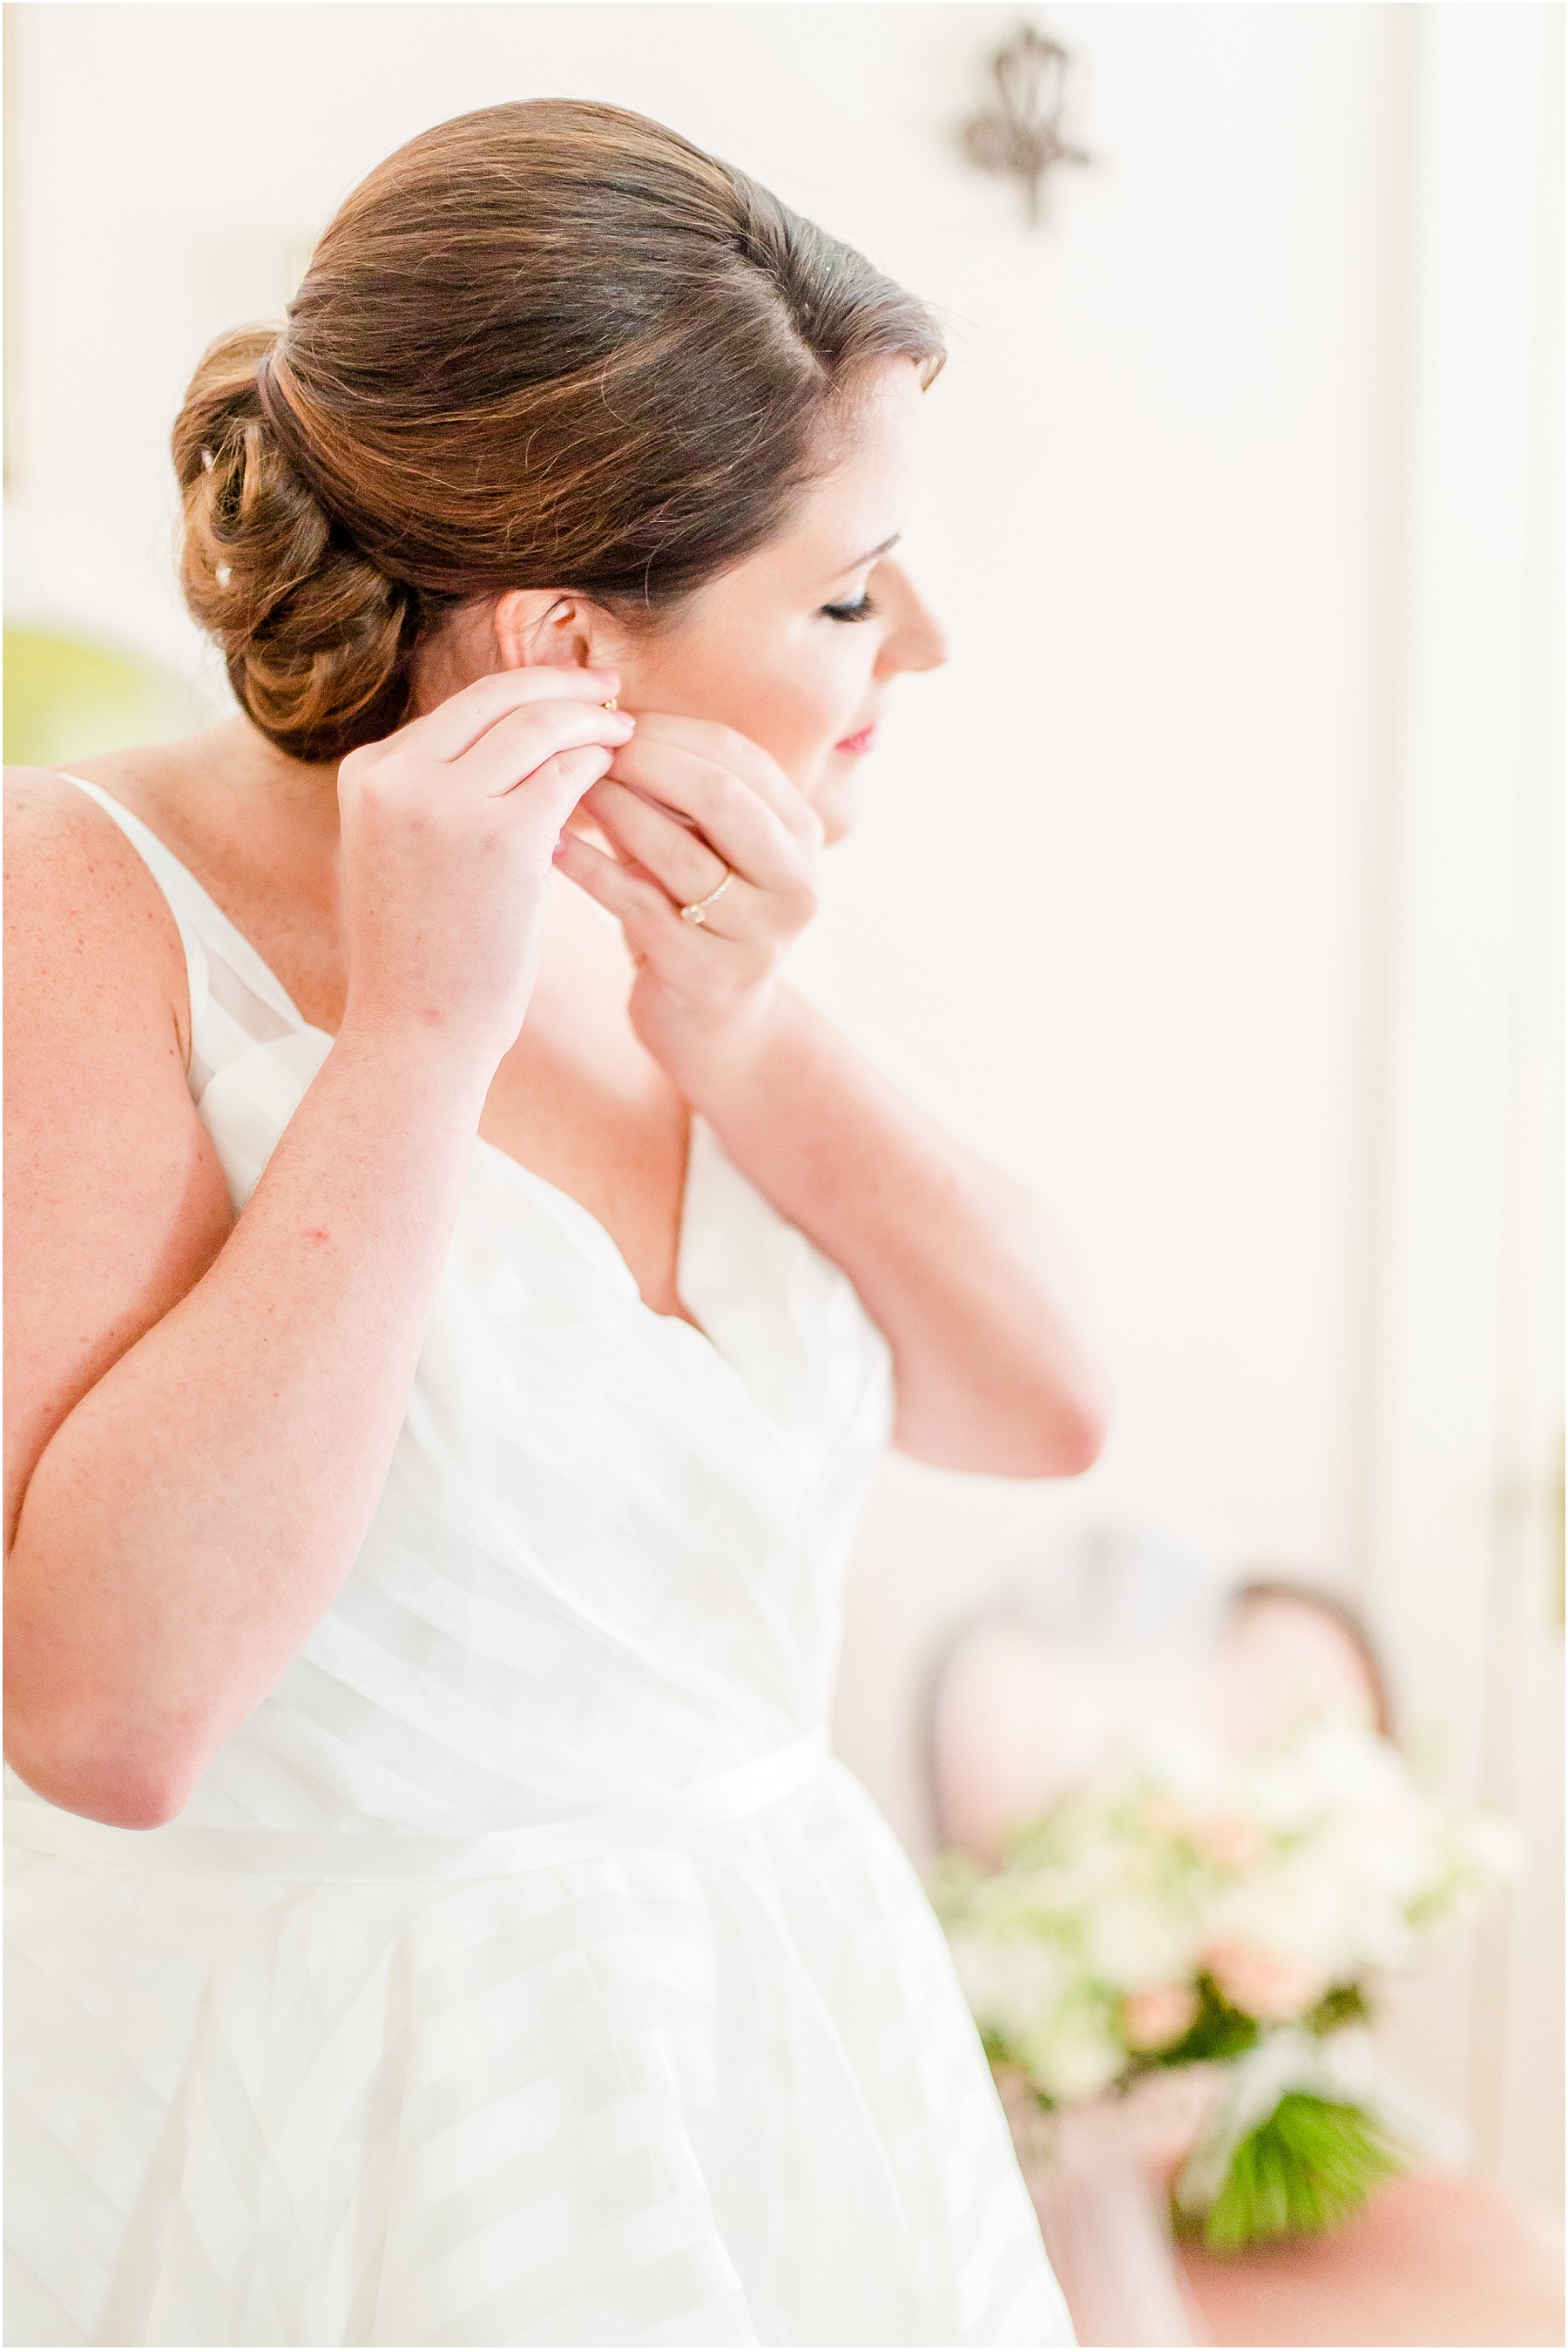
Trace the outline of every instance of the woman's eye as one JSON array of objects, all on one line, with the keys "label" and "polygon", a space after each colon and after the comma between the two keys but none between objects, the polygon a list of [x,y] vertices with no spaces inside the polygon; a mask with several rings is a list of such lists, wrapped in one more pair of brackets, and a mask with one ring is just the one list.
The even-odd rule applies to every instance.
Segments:
[{"label": "woman's eye", "polygon": [[852,623],[867,619],[877,608],[867,590],[857,602],[845,604],[829,604],[821,608],[823,614],[836,621],[846,623]]}]

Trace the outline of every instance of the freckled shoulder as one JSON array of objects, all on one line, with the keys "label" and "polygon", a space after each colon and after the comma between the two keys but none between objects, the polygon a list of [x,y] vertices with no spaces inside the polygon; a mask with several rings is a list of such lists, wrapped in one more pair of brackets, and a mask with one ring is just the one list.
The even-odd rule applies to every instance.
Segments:
[{"label": "freckled shoulder", "polygon": [[171,909],[147,866],[111,818],[87,795],[53,770],[11,766],[5,773],[5,898],[7,1003],[14,1014],[49,1006],[57,1016],[67,1011],[66,996],[77,1017],[91,1017],[117,1026],[133,1003],[140,1024],[151,999],[169,1006],[182,1059],[189,1052],[189,1004],[184,952]]},{"label": "freckled shoulder", "polygon": [[49,771],[22,770],[5,775],[5,1521],[11,1527],[35,1466],[61,1420],[135,1339],[168,1311],[207,1267],[233,1224],[233,1211],[213,1148],[198,1118],[187,1079],[188,983],[179,929],[151,872],[110,817],[87,795]]}]

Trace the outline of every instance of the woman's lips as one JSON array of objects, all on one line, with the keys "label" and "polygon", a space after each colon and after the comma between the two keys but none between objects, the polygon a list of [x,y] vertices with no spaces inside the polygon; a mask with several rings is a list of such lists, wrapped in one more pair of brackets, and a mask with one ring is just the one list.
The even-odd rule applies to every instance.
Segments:
[{"label": "woman's lips", "polygon": [[852,736],[839,741],[835,747],[839,753],[854,756],[864,756],[875,748],[877,730],[876,723],[871,723]]}]

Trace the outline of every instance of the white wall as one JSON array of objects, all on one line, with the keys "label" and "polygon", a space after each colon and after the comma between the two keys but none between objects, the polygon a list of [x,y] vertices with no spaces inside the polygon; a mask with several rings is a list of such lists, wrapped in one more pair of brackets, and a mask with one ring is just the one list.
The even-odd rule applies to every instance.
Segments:
[{"label": "white wall", "polygon": [[955,129],[987,97],[985,57],[1015,23],[1010,5],[21,5],[16,17],[22,390],[10,518],[13,608],[74,615],[194,668],[199,658],[171,588],[167,430],[191,365],[220,327],[278,307],[312,234],[358,175],[405,135],[465,108],[532,94],[589,95],[639,108],[735,159],[950,312],[955,357],[930,400],[933,471],[910,548],[951,635],[950,668],[903,689],[857,837],[837,854],[826,913],[799,955],[799,978],[917,1096],[1054,1204],[1086,1260],[1121,1384],[1116,1430],[1100,1466],[1069,1488],[958,1479],[889,1463],[852,1585],[838,1739],[917,1850],[927,1835],[914,1737],[920,1677],[937,1638],[1017,1551],[1082,1516],[1132,1513],[1355,1591],[1366,1586],[1376,1081],[1396,706],[1412,65],[1423,9],[1371,5],[1060,5],[1042,16],[1078,58],[1075,128],[1098,161],[1051,182],[1048,228],[1028,234],[1015,192],[963,162]]},{"label": "white wall", "polygon": [[1442,8],[1423,13],[1416,78],[1398,721],[1386,950],[1386,1080],[1381,1118],[1368,1488],[1368,1590],[1374,1619],[1398,1665],[1407,1713],[1442,1726],[1455,1779],[1521,1821],[1534,1846],[1530,1877],[1478,1934],[1446,1949],[1397,2004],[1388,2043],[1400,2062],[1418,2061],[1434,2093],[1469,2110],[1483,2155],[1509,2177],[1560,2189],[1563,2163],[1561,2102],[1539,2085],[1562,2079],[1563,1740],[1563,17],[1561,8]]}]

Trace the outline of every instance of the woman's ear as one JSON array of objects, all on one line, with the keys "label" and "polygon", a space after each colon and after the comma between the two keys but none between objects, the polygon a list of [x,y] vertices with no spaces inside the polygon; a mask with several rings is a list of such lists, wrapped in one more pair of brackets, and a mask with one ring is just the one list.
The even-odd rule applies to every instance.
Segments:
[{"label": "woman's ear", "polygon": [[507,671],[531,666],[583,667],[590,665],[590,608],[586,600],[566,591],[514,589],[502,594],[493,608],[493,626],[499,667]]}]

